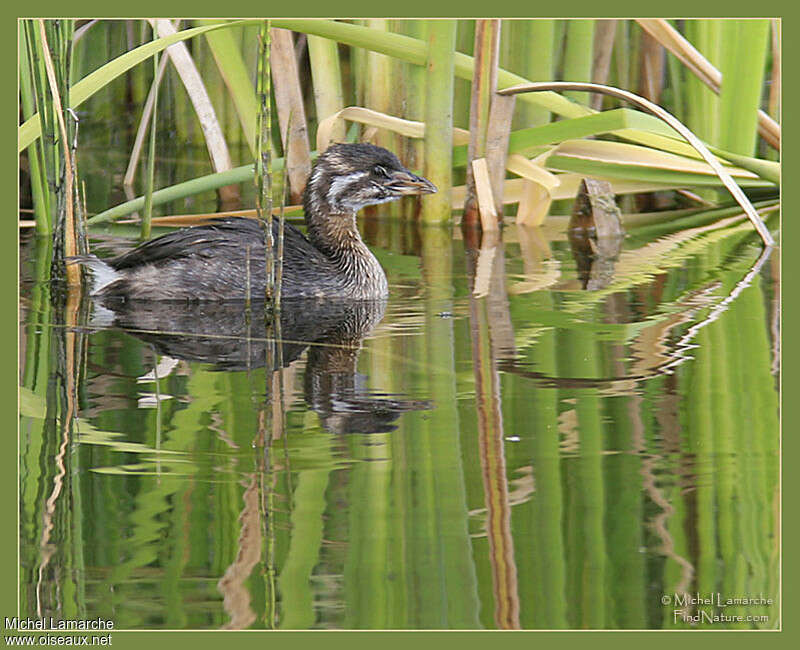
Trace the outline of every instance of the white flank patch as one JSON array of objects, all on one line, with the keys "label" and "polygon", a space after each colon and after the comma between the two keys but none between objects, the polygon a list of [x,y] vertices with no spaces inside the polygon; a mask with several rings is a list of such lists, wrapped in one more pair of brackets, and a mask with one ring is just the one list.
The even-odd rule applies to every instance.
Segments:
[{"label": "white flank patch", "polygon": [[81,262],[89,267],[92,272],[93,280],[92,289],[89,295],[95,295],[104,288],[123,277],[107,264],[98,258],[91,257]]}]

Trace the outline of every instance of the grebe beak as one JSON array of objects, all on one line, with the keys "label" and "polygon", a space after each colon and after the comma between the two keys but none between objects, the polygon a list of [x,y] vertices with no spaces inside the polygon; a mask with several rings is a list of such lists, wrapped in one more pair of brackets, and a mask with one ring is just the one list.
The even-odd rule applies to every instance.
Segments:
[{"label": "grebe beak", "polygon": [[437,189],[435,185],[423,177],[417,176],[406,170],[402,171],[392,171],[387,184],[388,189],[398,196],[407,195],[416,195],[436,193]]}]

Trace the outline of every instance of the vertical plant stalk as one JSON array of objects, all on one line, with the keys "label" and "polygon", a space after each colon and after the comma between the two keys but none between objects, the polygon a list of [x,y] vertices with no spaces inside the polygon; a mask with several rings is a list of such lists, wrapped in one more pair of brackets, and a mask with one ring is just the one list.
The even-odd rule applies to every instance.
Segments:
[{"label": "vertical plant stalk", "polygon": [[472,166],[472,161],[486,156],[486,138],[492,95],[497,87],[497,73],[499,62],[499,49],[501,20],[477,20],[475,30],[474,51],[475,63],[471,94],[469,131],[471,136],[468,148],[466,182],[466,197],[462,227],[476,227],[478,218],[478,205]]},{"label": "vertical plant stalk", "polygon": [[[251,267],[251,247],[248,243],[245,247],[246,270],[245,277],[245,318],[247,326],[248,336],[248,347],[249,345],[250,338],[251,308],[251,288],[252,284]],[[249,369],[250,357],[248,351],[248,367]]]},{"label": "vertical plant stalk", "polygon": [[[264,612],[265,624],[268,629],[275,629],[276,621],[276,610],[275,521],[275,507],[274,499],[276,479],[272,455],[272,447],[274,415],[273,410],[274,402],[272,394],[277,350],[280,345],[274,325],[281,321],[274,312],[266,313],[271,302],[265,302],[264,325],[265,348],[264,383],[266,395],[258,412],[257,434],[253,444],[256,454],[256,467],[259,477],[259,501],[264,531],[265,543],[263,549],[264,567],[261,572],[265,577]],[[267,58],[269,51],[269,20],[265,20],[259,33],[260,47],[266,46]],[[269,71],[269,58],[264,63]],[[273,328],[270,332],[270,323]]]},{"label": "vertical plant stalk", "polygon": [[44,66],[43,45],[35,20],[26,20],[25,24],[33,81],[33,88],[37,103],[39,122],[42,136],[38,144],[40,156],[42,185],[46,198],[47,215],[46,222],[43,226],[49,232],[53,230],[57,208],[56,193],[58,182],[58,148],[52,98],[48,90],[47,73]]},{"label": "vertical plant stalk", "polygon": [[758,111],[761,104],[762,88],[769,35],[769,21],[764,19],[723,20],[724,56],[721,63],[722,81],[720,92],[720,122],[719,147],[735,153],[750,156],[754,154],[757,138]]},{"label": "vertical plant stalk", "polygon": [[[64,113],[53,63],[45,31],[44,20],[38,19],[44,62],[53,102],[53,106],[58,123],[63,150],[64,162],[64,196],[65,200],[64,247],[65,257],[76,256],[78,252],[74,209],[74,185],[73,168],[67,130],[64,118]],[[71,287],[79,287],[81,278],[80,267],[75,264],[68,264],[66,268],[67,285]]]},{"label": "vertical plant stalk", "polygon": [[87,225],[86,192],[85,181],[81,181],[79,186],[80,173],[79,172],[77,151],[78,139],[79,119],[76,113],[71,108],[67,108],[67,113],[74,123],[74,132],[70,150],[73,169],[74,180],[74,186],[73,201],[75,213],[76,235],[76,249],[78,255],[89,255],[89,246],[87,230]]},{"label": "vertical plant stalk", "polygon": [[[719,93],[722,82],[722,73],[685,38],[663,19],[637,19],[637,23],[645,30],[653,36],[667,49],[674,55],[704,84],[712,89],[715,93]],[[759,133],[773,148],[780,149],[781,130],[779,124],[763,111],[759,110],[758,115]],[[705,25],[708,21],[695,21],[698,27]]]},{"label": "vertical plant stalk", "polygon": [[[397,485],[393,494],[395,518],[406,528],[402,551],[418,568],[408,582],[418,577],[430,581],[416,584],[441,585],[442,590],[425,588],[427,603],[418,600],[417,611],[428,613],[425,618],[406,619],[413,626],[444,626],[454,629],[475,629],[481,626],[479,620],[480,609],[475,564],[483,559],[475,556],[469,534],[465,468],[472,465],[462,459],[470,453],[461,447],[467,439],[459,422],[460,414],[457,401],[456,354],[461,348],[451,320],[439,317],[443,309],[452,310],[454,301],[453,272],[453,238],[449,227],[427,227],[421,237],[421,272],[427,287],[423,308],[426,327],[431,334],[409,351],[418,358],[425,358],[433,372],[426,373],[417,387],[422,394],[435,395],[441,407],[430,411],[430,417],[423,420],[417,435],[404,439],[393,437],[393,484]],[[396,341],[383,354],[371,356],[391,359],[409,352]],[[402,383],[386,385],[387,390],[394,392],[402,390]],[[416,467],[420,470],[410,477],[405,467]],[[447,602],[434,595],[437,591],[448,594]],[[401,597],[407,602],[410,589],[416,589],[410,585]],[[395,626],[407,627],[401,618]],[[467,419],[471,421],[475,415],[467,412]]]},{"label": "vertical plant stalk", "polygon": [[782,78],[781,67],[781,23],[780,19],[772,19],[771,24],[772,70],[768,106],[769,115],[779,123],[781,118],[781,82]]},{"label": "vertical plant stalk", "polygon": [[[471,96],[471,80],[456,77],[454,92],[454,125],[466,128],[469,123],[469,111]],[[457,20],[457,52],[469,56],[473,55],[475,20]],[[426,41],[426,36],[424,32],[428,21],[418,21],[422,26],[416,34],[411,33],[407,34]],[[421,106],[424,110],[424,92]]]},{"label": "vertical plant stalk", "polygon": [[[595,30],[593,50],[592,75],[592,83],[607,84],[609,77],[611,60],[615,39],[617,23],[615,19],[605,19],[595,21]],[[594,95],[590,101],[591,107],[596,110],[602,110],[602,95]]]},{"label": "vertical plant stalk", "polygon": [[[637,87],[638,94],[655,104],[660,104],[662,90],[664,83],[665,54],[661,45],[649,34],[643,31],[640,35],[638,52],[639,72]],[[651,194],[641,197],[638,203],[638,211],[652,211],[654,207],[655,196]],[[596,94],[593,98],[598,98],[602,95]]]},{"label": "vertical plant stalk", "polygon": [[523,48],[519,47],[517,28],[522,21],[505,19],[500,21],[502,26],[500,28],[502,36],[499,43],[498,62],[498,67],[511,72],[519,74],[521,67],[519,59],[520,51]]},{"label": "vertical plant stalk", "polygon": [[[397,98],[404,104],[404,110],[395,114],[407,119],[417,121],[423,121],[425,117],[425,84],[426,70],[421,66],[403,63],[404,89],[404,95]],[[409,169],[417,169],[421,167],[423,159],[423,140],[401,138],[402,161]],[[398,22],[401,32],[405,34],[426,41],[427,20],[403,20]],[[454,112],[455,110],[455,97],[454,99]]]},{"label": "vertical plant stalk", "polygon": [[[720,84],[716,84],[716,88],[707,84],[707,79],[694,75],[686,77],[687,102],[687,126],[706,142],[718,145],[719,125],[719,92]],[[718,65],[721,57],[722,33],[720,21],[707,20],[687,21],[683,27],[687,37],[697,48],[699,57],[706,56],[710,66]],[[715,199],[713,192],[703,192],[708,199]],[[717,79],[721,84],[721,73]]]},{"label": "vertical plant stalk", "polygon": [[[525,42],[530,44],[526,53],[526,65],[520,72],[524,77],[533,81],[548,81],[553,80],[555,63],[554,51],[555,37],[555,20],[531,20],[524,21],[522,26],[525,31]],[[526,104],[520,107],[521,121],[520,127],[529,127],[549,123],[551,114],[547,109],[530,104]]]},{"label": "vertical plant stalk", "polygon": [[[324,469],[299,470],[296,489],[287,489],[286,493],[292,500],[290,518],[292,535],[278,579],[278,588],[282,595],[281,602],[280,629],[303,630],[311,628],[316,621],[317,613],[314,604],[313,573],[323,557],[323,528],[326,518],[327,498],[331,469],[326,464]],[[319,451],[332,466],[333,452],[327,447]],[[288,477],[289,471],[285,468],[284,472]]]},{"label": "vertical plant stalk", "polygon": [[[592,69],[594,46],[594,20],[567,20],[566,25],[563,70],[564,81],[575,81],[580,82],[592,79]],[[568,92],[564,95],[579,103],[587,104],[589,100],[587,93]]]},{"label": "vertical plant stalk", "polygon": [[[37,146],[28,148],[28,155],[29,173],[37,234],[50,234],[52,227],[50,214],[45,172],[41,157],[41,140]],[[36,92],[33,84],[31,47],[30,40],[27,36],[27,26],[21,21],[19,25],[19,84],[23,119],[27,120],[36,113]]]},{"label": "vertical plant stalk", "polygon": [[275,100],[281,132],[288,132],[285,159],[288,167],[287,171],[291,192],[291,202],[296,203],[301,202],[304,188],[311,171],[310,147],[303,100],[291,31],[277,28],[271,30],[271,69],[274,80]]},{"label": "vertical plant stalk", "polygon": [[648,33],[644,33],[641,38],[639,54],[640,58],[639,83],[639,94],[654,103],[659,103],[664,79],[664,54],[662,46]]},{"label": "vertical plant stalk", "polygon": [[476,158],[471,164],[481,223],[481,228],[483,232],[498,231],[498,214],[495,207],[495,199],[493,195],[492,186],[486,158]]},{"label": "vertical plant stalk", "polygon": [[[366,94],[365,83],[366,75],[367,51],[364,47],[352,46],[350,49],[350,65],[352,80],[352,95],[354,99],[354,105],[360,106],[364,106]],[[356,25],[363,25],[365,21],[352,21]]]},{"label": "vertical plant stalk", "polygon": [[125,186],[132,188],[144,144],[145,137],[148,132],[148,128],[153,115],[153,111],[158,88],[162,81],[170,57],[164,56],[160,58],[156,77],[151,85],[148,95],[145,101],[144,107],[132,150],[129,162],[123,182]]},{"label": "vertical plant stalk", "polygon": [[[308,35],[308,47],[315,102],[317,123],[343,109],[344,105],[341,70],[337,44],[334,40],[312,35]],[[345,138],[345,131],[344,124],[340,122],[332,128],[332,137],[335,142],[343,142]]]},{"label": "vertical plant stalk", "polygon": [[[271,379],[272,387],[270,392],[272,420],[272,440],[286,439],[286,424],[284,390],[284,364],[281,321],[279,310],[279,294],[276,292],[275,307],[272,316],[273,335],[275,343],[275,361]],[[287,456],[285,471],[290,472]]]},{"label": "vertical plant stalk", "polygon": [[453,101],[456,22],[452,20],[436,20],[431,22],[428,28],[428,49],[426,83],[425,135],[424,146],[424,174],[438,189],[438,193],[422,197],[422,220],[427,223],[434,223],[448,221],[451,213],[450,200],[452,181]]},{"label": "vertical plant stalk", "polygon": [[631,87],[630,78],[630,58],[631,49],[630,44],[631,40],[630,36],[631,22],[626,20],[618,20],[615,38],[615,46],[613,54],[616,79],[614,86],[627,89]]},{"label": "vertical plant stalk", "polygon": [[487,161],[497,217],[502,222],[503,210],[504,180],[505,182],[508,148],[515,103],[515,95],[505,96],[494,95],[492,102],[487,130]]},{"label": "vertical plant stalk", "polygon": [[[397,92],[392,86],[392,60],[385,55],[371,51],[367,51],[365,107],[384,113],[392,114],[392,98],[393,92]],[[368,28],[381,32],[388,32],[388,19],[371,19],[366,21]],[[392,149],[392,135],[379,130],[374,139],[375,144]]]},{"label": "vertical plant stalk", "polygon": [[[158,90],[160,80],[158,72],[163,71],[163,67],[159,65],[159,57],[157,53],[153,56],[153,65],[154,77],[150,95],[148,101],[152,97],[150,124],[150,138],[147,165],[147,173],[145,191],[145,200],[141,223],[141,240],[148,240],[151,235],[152,213],[152,197],[154,186],[154,177],[156,146],[157,114]],[[153,36],[156,37],[155,27]]]},{"label": "vertical plant stalk", "polygon": [[[411,66],[394,57],[390,57],[387,84],[390,90],[388,112],[394,115],[406,117],[408,113],[407,101],[408,91],[407,85],[409,80],[407,70],[411,67],[419,68],[419,66]],[[394,133],[386,134],[389,149],[395,152],[403,164],[409,166],[409,157],[413,145],[399,135]],[[417,202],[400,201],[391,203],[390,214],[403,218],[408,212],[407,208],[412,207],[415,213],[418,206]],[[392,20],[387,22],[387,32],[403,34],[404,24],[409,21],[399,20]]]},{"label": "vertical plant stalk", "polygon": [[668,83],[672,91],[672,95],[671,112],[684,123],[686,122],[686,78],[685,69],[681,62],[674,56],[667,55],[666,59]]},{"label": "vertical plant stalk", "polygon": [[[284,164],[282,170],[280,187],[281,191],[278,232],[277,246],[275,267],[274,308],[274,312],[279,312],[281,307],[284,253],[285,210],[287,191],[287,171],[288,165]],[[283,140],[284,152],[287,151],[288,132],[284,134]],[[280,328],[279,317],[275,317],[275,327]],[[282,368],[282,363],[277,367]],[[279,369],[278,374],[283,372]]]},{"label": "vertical plant stalk", "polygon": [[271,31],[268,19],[262,23],[259,35],[259,53],[257,67],[257,92],[259,104],[256,139],[257,151],[255,168],[256,196],[256,206],[258,217],[264,229],[265,259],[265,308],[272,301],[274,285],[274,245],[272,225],[272,166],[271,143],[271,90],[270,41]]},{"label": "vertical plant stalk", "polygon": [[[606,502],[615,506],[607,508],[604,520],[606,529],[605,542],[608,559],[608,576],[613,587],[607,592],[610,596],[607,620],[613,620],[616,626],[627,629],[640,629],[646,627],[646,563],[640,551],[644,543],[644,533],[641,524],[644,518],[644,496],[641,490],[629,488],[639,483],[643,456],[647,452],[648,424],[643,417],[644,396],[638,394],[624,397],[606,405],[607,421],[612,422],[602,443],[604,448],[623,452],[612,462],[604,461],[602,469]],[[608,299],[601,309],[603,322],[623,323],[630,322],[632,315],[627,298],[620,293]],[[615,343],[609,347],[608,360],[600,365],[604,376],[623,376],[627,371],[629,358],[625,344]],[[629,600],[634,593],[635,604]]]}]

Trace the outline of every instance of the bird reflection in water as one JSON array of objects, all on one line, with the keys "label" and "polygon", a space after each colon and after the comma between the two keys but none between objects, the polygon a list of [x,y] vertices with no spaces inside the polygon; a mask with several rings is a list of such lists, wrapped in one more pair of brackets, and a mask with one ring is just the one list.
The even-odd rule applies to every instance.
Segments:
[{"label": "bird reflection in water", "polygon": [[280,314],[280,332],[277,338],[272,316],[265,316],[263,303],[255,302],[248,308],[241,302],[211,302],[201,303],[132,301],[96,303],[93,324],[118,327],[152,345],[157,353],[176,359],[210,364],[217,371],[238,371],[264,368],[269,362],[275,370],[289,365],[308,349],[304,383],[305,401],[319,416],[324,427],[333,433],[381,433],[397,429],[395,422],[404,412],[433,408],[431,402],[377,392],[368,388],[366,377],[357,371],[357,363],[363,340],[383,318],[387,300],[358,301],[329,299],[284,299]]}]

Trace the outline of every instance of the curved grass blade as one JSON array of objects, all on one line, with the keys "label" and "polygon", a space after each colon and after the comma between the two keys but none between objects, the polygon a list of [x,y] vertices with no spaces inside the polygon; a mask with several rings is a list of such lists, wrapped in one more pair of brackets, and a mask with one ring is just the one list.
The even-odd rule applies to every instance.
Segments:
[{"label": "curved grass blade", "polygon": [[[153,192],[152,197],[152,206],[156,206],[197,194],[206,191],[212,191],[224,186],[248,181],[252,181],[254,173],[254,163],[226,171],[200,177]],[[107,222],[143,209],[144,205],[144,197],[140,196],[104,211],[88,219],[86,225],[94,225]]]},{"label": "curved grass blade", "polygon": [[[566,140],[556,147],[546,156],[546,166],[552,170],[588,173],[594,175],[645,180],[654,182],[695,185],[718,185],[719,181],[713,169],[704,162],[679,156],[665,152],[627,143],[596,140]],[[738,181],[749,186],[769,186],[754,174],[744,169],[726,168],[731,175],[736,177]]]},{"label": "curved grass blade", "polygon": [[[358,106],[349,106],[320,121],[317,132],[317,149],[320,153],[325,151],[335,139],[333,135],[339,120],[345,120],[392,131],[406,137],[420,139],[424,137],[425,131],[425,123],[401,118]],[[465,145],[469,140],[469,133],[466,129],[453,128],[453,143]]]},{"label": "curved grass blade", "polygon": [[[383,32],[356,25],[321,19],[273,19],[274,26],[332,39],[345,44],[378,52],[421,66],[425,65],[427,49],[424,41],[412,37],[390,32]],[[590,115],[594,112],[552,91],[520,96],[519,101],[542,107],[562,117],[573,118]],[[628,140],[682,155],[694,156],[694,149],[680,140],[634,130],[627,130],[618,134]],[[457,78],[472,80],[475,63],[474,57],[456,51],[454,58],[454,73]],[[507,87],[532,82],[519,75],[500,68],[497,72],[497,87]]]},{"label": "curved grass blade", "polygon": [[[619,108],[572,119],[568,119],[516,131],[511,134],[509,140],[509,152],[530,156],[539,154],[542,146],[560,143],[568,140],[606,134],[619,134],[623,131],[635,129],[669,137],[680,137],[677,133],[660,120],[643,112],[627,108]],[[779,163],[730,153],[719,148],[705,145],[717,156],[753,173],[766,180],[776,184],[780,183],[781,167]],[[453,162],[456,167],[466,165],[467,149],[463,146],[455,146]],[[701,160],[700,154],[694,151],[690,159]],[[459,145],[460,137],[454,137],[454,144]]]},{"label": "curved grass blade", "polygon": [[714,156],[700,140],[676,118],[659,106],[630,92],[615,88],[594,84],[566,82],[545,83],[524,85],[500,91],[500,94],[512,94],[550,90],[586,90],[594,92],[602,92],[630,102],[654,114],[683,136],[701,155],[711,167],[736,200],[742,207],[766,246],[774,246],[774,241],[769,231],[759,217],[746,195]]}]

